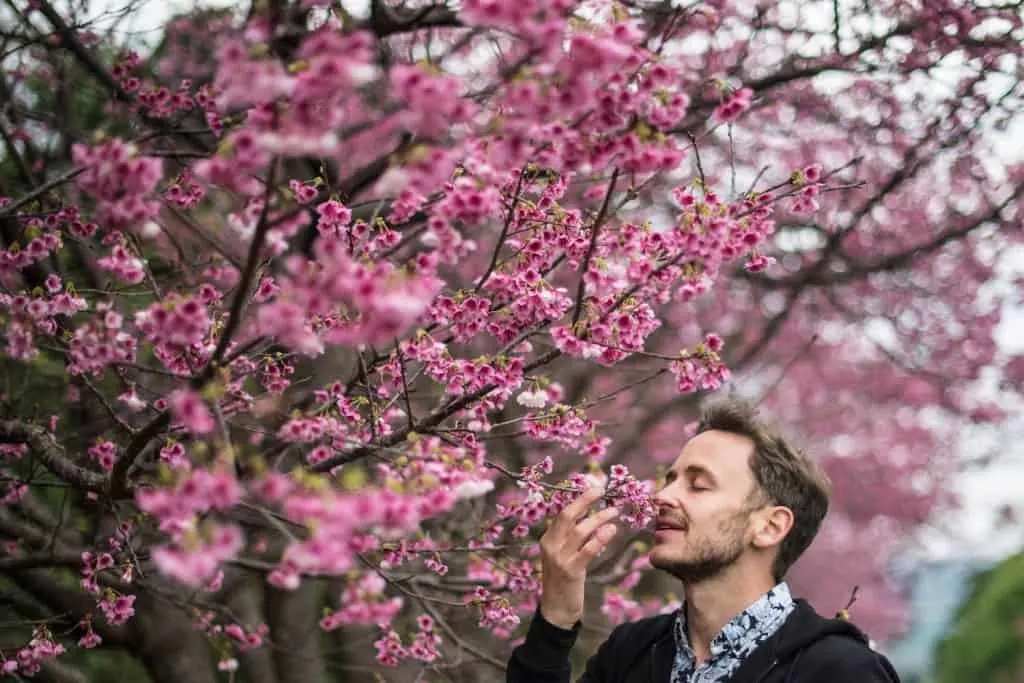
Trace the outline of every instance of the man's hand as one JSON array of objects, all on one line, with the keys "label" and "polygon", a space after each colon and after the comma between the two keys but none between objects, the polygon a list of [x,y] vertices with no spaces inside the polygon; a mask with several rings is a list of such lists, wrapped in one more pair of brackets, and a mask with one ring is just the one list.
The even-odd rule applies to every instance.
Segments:
[{"label": "man's hand", "polygon": [[546,621],[561,628],[571,629],[583,614],[586,573],[590,562],[607,547],[617,530],[611,522],[618,514],[617,508],[611,507],[587,516],[590,506],[603,495],[602,489],[589,489],[560,513],[540,540],[542,568],[542,593],[539,610]]}]

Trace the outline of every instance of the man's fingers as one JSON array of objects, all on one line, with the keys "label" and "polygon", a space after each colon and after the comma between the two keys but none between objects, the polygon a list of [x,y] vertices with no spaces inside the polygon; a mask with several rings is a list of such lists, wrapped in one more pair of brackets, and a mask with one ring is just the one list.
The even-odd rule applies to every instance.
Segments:
[{"label": "man's fingers", "polygon": [[615,519],[618,515],[618,510],[613,507],[608,507],[590,516],[576,525],[571,534],[571,542],[570,552],[574,552],[590,539],[591,535],[603,525]]},{"label": "man's fingers", "polygon": [[556,517],[551,526],[557,530],[556,533],[563,533],[573,526],[579,519],[585,515],[587,509],[603,495],[603,489],[595,488],[589,488],[582,493],[577,499],[565,507]]},{"label": "man's fingers", "polygon": [[608,544],[617,532],[617,528],[612,524],[605,524],[599,528],[587,542],[582,547],[573,559],[574,563],[584,568],[602,551],[606,548]]}]

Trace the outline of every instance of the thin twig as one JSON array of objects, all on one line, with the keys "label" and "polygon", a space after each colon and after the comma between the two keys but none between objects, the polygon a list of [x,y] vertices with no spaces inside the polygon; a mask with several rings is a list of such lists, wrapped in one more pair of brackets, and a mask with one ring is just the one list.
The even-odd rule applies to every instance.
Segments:
[{"label": "thin twig", "polygon": [[520,200],[525,174],[525,169],[520,172],[514,192],[512,204],[508,208],[507,216],[493,251],[490,263],[475,287],[474,292],[480,291],[493,272],[497,265],[502,246],[505,242],[517,208]]},{"label": "thin twig", "polygon": [[402,388],[406,409],[409,428],[411,429],[415,421],[411,404],[411,399],[406,375],[404,355],[402,353],[399,340],[396,337],[395,341],[397,357],[402,384]]},{"label": "thin twig", "polygon": [[6,218],[12,216],[23,206],[31,202],[40,196],[53,189],[71,180],[85,171],[85,167],[78,167],[70,170],[43,184],[0,210],[0,219]]},{"label": "thin twig", "polygon": [[582,313],[587,273],[594,253],[596,249],[600,229],[606,217],[611,198],[616,186],[620,171],[617,167],[613,173],[601,207],[592,227],[590,243],[584,257],[580,272],[580,276],[576,294],[576,301],[573,313],[571,327],[575,327]]},{"label": "thin twig", "polygon": [[227,322],[209,362],[203,372],[204,377],[210,376],[222,357],[240,321],[244,305],[249,296],[249,291],[266,235],[270,227],[268,218],[278,163],[278,158],[271,161],[264,193],[263,204],[251,242],[245,267],[232,304]]}]

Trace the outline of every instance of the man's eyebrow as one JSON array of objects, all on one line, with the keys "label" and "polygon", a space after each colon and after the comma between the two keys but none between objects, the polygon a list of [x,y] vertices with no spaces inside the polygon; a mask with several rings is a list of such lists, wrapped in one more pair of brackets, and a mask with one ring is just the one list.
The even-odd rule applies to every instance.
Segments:
[{"label": "man's eyebrow", "polygon": [[711,482],[716,482],[716,478],[714,475],[709,469],[702,465],[694,464],[686,465],[685,472],[690,475],[707,477]]}]

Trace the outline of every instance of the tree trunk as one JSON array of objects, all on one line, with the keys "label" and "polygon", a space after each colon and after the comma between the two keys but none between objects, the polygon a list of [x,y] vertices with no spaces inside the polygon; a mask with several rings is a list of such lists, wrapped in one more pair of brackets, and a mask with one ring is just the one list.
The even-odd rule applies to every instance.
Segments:
[{"label": "tree trunk", "polygon": [[319,614],[323,598],[323,585],[320,581],[306,580],[294,591],[279,590],[268,584],[265,588],[265,612],[270,630],[274,661],[279,680],[306,683],[328,683],[323,660]]},{"label": "tree trunk", "polygon": [[136,644],[131,650],[142,662],[154,683],[219,683],[208,643],[202,633],[194,627],[193,620],[179,608],[145,590],[139,590],[135,605],[136,614],[131,623],[136,628]]}]

